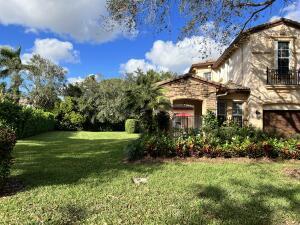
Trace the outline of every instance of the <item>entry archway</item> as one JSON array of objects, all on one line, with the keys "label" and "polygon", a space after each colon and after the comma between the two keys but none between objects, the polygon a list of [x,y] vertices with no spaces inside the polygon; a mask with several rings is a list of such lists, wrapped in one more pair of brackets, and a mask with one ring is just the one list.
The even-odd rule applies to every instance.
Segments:
[{"label": "entry archway", "polygon": [[173,125],[174,127],[183,128],[200,128],[202,119],[201,120],[202,114],[202,107],[203,101],[195,99],[183,98],[181,99],[176,99],[172,100],[172,109]]}]

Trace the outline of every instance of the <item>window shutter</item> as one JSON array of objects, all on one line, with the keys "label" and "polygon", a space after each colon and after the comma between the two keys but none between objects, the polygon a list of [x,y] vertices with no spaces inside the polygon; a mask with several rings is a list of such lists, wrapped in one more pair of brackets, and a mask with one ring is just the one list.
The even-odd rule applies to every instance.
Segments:
[{"label": "window shutter", "polygon": [[274,44],[274,68],[277,69],[278,69],[278,41],[275,41]]}]

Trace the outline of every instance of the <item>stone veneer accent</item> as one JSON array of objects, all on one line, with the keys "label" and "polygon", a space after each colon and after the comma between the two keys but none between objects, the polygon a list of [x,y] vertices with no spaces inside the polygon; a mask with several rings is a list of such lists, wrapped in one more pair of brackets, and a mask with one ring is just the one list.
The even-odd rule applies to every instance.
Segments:
[{"label": "stone veneer accent", "polygon": [[217,103],[217,96],[218,86],[209,82],[197,79],[193,77],[184,77],[184,78],[171,81],[160,85],[164,90],[164,95],[171,100],[172,104],[175,100],[184,99],[198,100],[202,102],[202,113],[205,114],[208,110],[212,111],[216,111]]}]

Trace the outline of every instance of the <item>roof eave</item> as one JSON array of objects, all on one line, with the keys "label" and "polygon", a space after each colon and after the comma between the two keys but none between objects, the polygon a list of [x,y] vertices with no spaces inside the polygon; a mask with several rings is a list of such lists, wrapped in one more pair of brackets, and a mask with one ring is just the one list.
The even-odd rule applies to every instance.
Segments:
[{"label": "roof eave", "polygon": [[231,54],[235,47],[239,47],[237,45],[241,40],[242,39],[247,37],[251,34],[262,31],[263,30],[282,24],[288,24],[288,25],[298,29],[300,29],[300,24],[299,22],[284,18],[280,18],[280,19],[270,22],[256,26],[245,31],[239,34],[229,46],[217,60],[212,66],[213,69],[217,69]]}]

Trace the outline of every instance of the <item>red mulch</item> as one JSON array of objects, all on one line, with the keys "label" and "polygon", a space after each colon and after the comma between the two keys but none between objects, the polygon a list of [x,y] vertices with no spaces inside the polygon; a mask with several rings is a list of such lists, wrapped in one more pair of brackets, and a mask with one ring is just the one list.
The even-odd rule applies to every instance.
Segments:
[{"label": "red mulch", "polygon": [[292,160],[294,159],[288,160],[284,160],[279,158],[275,159],[271,159],[266,157],[256,158],[239,157],[227,158],[220,157],[212,158],[202,157],[200,158],[196,157],[192,157],[180,158],[182,157],[166,158],[161,157],[157,158],[147,157],[145,158],[140,160],[132,161],[127,160],[129,159],[124,159],[123,162],[131,164],[156,163],[178,162],[188,163],[193,162],[216,163],[228,163],[226,162],[235,163],[259,163],[259,162],[263,163],[282,162],[287,162],[285,161],[292,162],[300,162],[299,160]]}]

